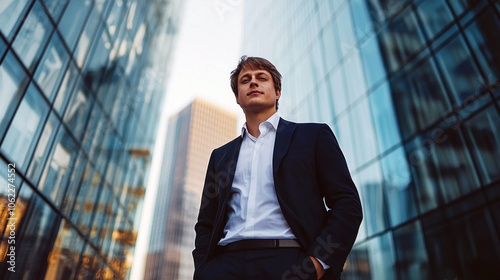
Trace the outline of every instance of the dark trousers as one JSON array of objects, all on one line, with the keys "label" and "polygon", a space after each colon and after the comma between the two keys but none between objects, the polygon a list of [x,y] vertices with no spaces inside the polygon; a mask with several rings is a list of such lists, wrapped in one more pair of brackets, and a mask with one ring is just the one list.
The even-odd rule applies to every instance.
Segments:
[{"label": "dark trousers", "polygon": [[309,256],[299,248],[277,248],[275,249],[247,250],[247,251],[226,252],[210,260],[201,266],[196,274],[196,280],[253,280],[257,279],[262,280],[308,280],[317,279],[316,271],[313,263]]}]

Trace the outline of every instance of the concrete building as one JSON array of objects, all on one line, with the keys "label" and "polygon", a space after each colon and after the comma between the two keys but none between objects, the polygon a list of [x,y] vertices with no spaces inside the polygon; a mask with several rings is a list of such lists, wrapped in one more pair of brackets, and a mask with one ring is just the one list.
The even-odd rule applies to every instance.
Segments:
[{"label": "concrete building", "polygon": [[235,114],[198,99],[170,119],[165,150],[154,215],[145,273],[145,279],[185,280],[192,279],[194,270],[194,265],[191,253],[194,248],[194,241],[195,237],[194,226],[196,222],[209,158],[212,150],[235,138],[237,118]]}]

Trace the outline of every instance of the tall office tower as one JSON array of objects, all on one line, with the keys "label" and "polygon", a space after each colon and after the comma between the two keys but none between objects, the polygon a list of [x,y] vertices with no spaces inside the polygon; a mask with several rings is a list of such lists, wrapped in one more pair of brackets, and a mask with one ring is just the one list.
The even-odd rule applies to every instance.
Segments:
[{"label": "tall office tower", "polygon": [[244,42],[245,54],[267,57],[283,74],[282,97],[280,101],[280,115],[291,120],[325,122],[332,127],[338,139],[360,193],[364,210],[364,219],[358,238],[345,266],[343,279],[489,279],[500,274],[500,118],[499,111],[500,39],[500,1],[478,0],[358,0],[272,1],[257,0],[246,2]]},{"label": "tall office tower", "polygon": [[165,79],[177,28],[180,1],[94,0],[1,0],[0,5],[0,229],[0,279],[127,279],[133,254],[140,213],[159,116],[165,93]]},{"label": "tall office tower", "polygon": [[194,248],[195,233],[194,228],[197,218],[208,161],[212,150],[235,138],[237,115],[201,100],[197,99],[195,101],[170,119],[164,156],[162,165],[149,248],[146,266],[145,279],[185,280],[192,279],[194,270],[194,265],[191,253]]}]

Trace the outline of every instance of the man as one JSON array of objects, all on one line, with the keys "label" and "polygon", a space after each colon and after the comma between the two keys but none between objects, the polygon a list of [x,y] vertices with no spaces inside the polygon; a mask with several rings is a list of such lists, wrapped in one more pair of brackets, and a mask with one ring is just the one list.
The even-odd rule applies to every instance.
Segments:
[{"label": "man", "polygon": [[207,171],[198,220],[195,229],[196,233],[195,248],[193,252],[195,267],[194,279],[204,280],[213,279],[231,280],[258,279],[339,279],[343,265],[354,243],[362,217],[362,211],[358,193],[349,173],[344,157],[330,128],[324,124],[299,124],[283,120],[277,115],[278,101],[281,95],[281,75],[271,63],[264,58],[243,56],[236,69],[231,72],[231,86],[236,98],[246,117],[241,136],[212,152]]}]

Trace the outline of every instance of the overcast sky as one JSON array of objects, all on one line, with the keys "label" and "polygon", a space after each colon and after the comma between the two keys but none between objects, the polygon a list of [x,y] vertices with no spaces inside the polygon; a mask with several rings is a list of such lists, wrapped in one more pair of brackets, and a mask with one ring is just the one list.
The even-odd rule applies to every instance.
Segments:
[{"label": "overcast sky", "polygon": [[167,127],[168,118],[177,113],[197,97],[218,105],[239,114],[238,128],[243,124],[243,115],[240,108],[236,103],[229,84],[229,74],[236,66],[240,56],[243,26],[243,0],[186,0],[184,14],[181,21],[171,72],[168,82],[167,95],[152,160],[151,171],[141,218],[140,230],[136,244],[132,270],[130,279],[142,279],[149,241],[149,235],[153,213],[154,199],[156,195]]},{"label": "overcast sky", "polygon": [[189,0],[186,5],[185,16],[181,26],[181,31],[178,38],[178,43],[173,62],[173,66],[167,91],[166,107],[170,115],[176,113],[187,105],[196,97],[200,97],[210,102],[219,104],[231,111],[240,112],[241,110],[235,102],[229,83],[229,75],[231,70],[235,68],[241,54],[240,49],[242,37],[243,0]]}]

